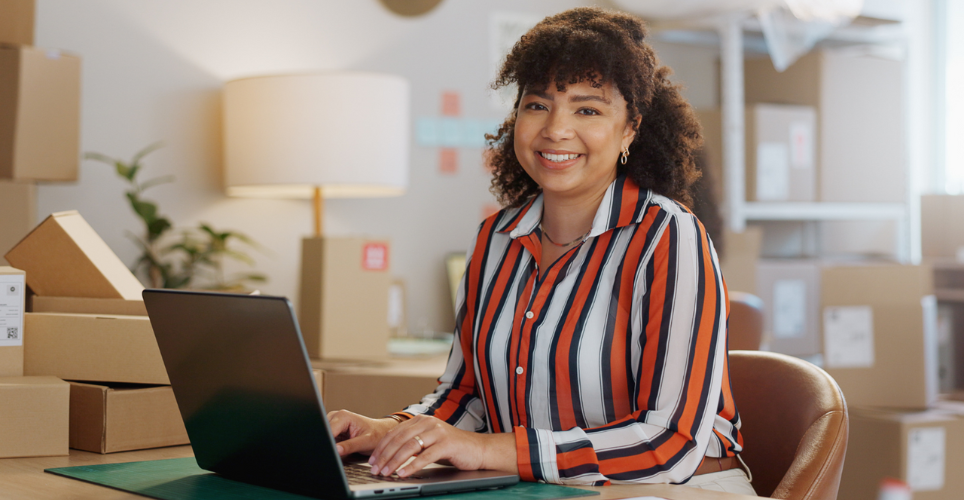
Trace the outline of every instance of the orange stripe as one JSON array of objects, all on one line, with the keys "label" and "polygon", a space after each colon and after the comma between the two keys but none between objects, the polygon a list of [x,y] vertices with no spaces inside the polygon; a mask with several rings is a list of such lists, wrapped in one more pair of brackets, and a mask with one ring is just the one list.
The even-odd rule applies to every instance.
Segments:
[{"label": "orange stripe", "polygon": [[533,472],[532,465],[530,461],[530,452],[527,433],[525,429],[521,427],[515,427],[514,432],[516,444],[518,473],[521,480],[531,482],[536,481]]},{"label": "orange stripe", "polygon": [[654,450],[643,453],[639,455],[603,460],[599,461],[600,471],[607,475],[628,472],[660,466],[664,465],[674,456],[684,449],[690,440],[677,433],[672,436],[662,445]]},{"label": "orange stripe", "polygon": [[642,369],[640,375],[640,392],[637,402],[639,409],[648,409],[648,401],[651,395],[651,389],[655,374],[661,328],[663,319],[662,315],[666,293],[666,287],[669,256],[669,232],[667,229],[658,242],[651,259],[655,270],[653,279],[650,283],[648,321],[646,328],[646,339],[641,363]]},{"label": "orange stripe", "polygon": [[590,448],[582,448],[575,450],[557,454],[556,459],[558,465],[558,469],[571,469],[586,464],[598,464],[597,456],[594,449]]},{"label": "orange stripe", "polygon": [[696,348],[688,386],[689,396],[678,424],[680,431],[687,435],[699,416],[698,412],[700,400],[706,378],[712,376],[706,371],[709,360],[712,356],[711,345],[714,334],[714,323],[719,312],[717,306],[717,292],[712,270],[712,260],[710,254],[705,251],[707,247],[706,235],[700,224],[700,244],[699,248],[703,260],[704,272],[701,277],[704,281],[703,307],[696,339]]},{"label": "orange stripe", "polygon": [[607,247],[612,238],[613,232],[609,231],[599,236],[595,244],[596,248],[585,268],[582,278],[562,328],[562,340],[557,344],[556,359],[551,361],[556,365],[557,400],[560,412],[559,417],[562,428],[567,429],[577,426],[577,422],[574,412],[570,380],[569,356],[575,328],[581,312],[584,308],[593,285],[599,278],[599,270]]},{"label": "orange stripe", "polygon": [[610,364],[611,369],[610,374],[615,415],[624,415],[632,412],[632,406],[630,402],[632,395],[629,391],[629,382],[627,375],[626,345],[632,308],[633,287],[637,270],[646,241],[645,232],[637,231],[627,247],[623,264],[622,274],[620,278],[620,290],[617,306],[617,314],[611,349]]},{"label": "orange stripe", "polygon": [[636,183],[628,181],[623,184],[622,197],[622,202],[620,208],[620,212],[617,224],[620,228],[631,223],[635,208],[640,195],[640,189]]}]

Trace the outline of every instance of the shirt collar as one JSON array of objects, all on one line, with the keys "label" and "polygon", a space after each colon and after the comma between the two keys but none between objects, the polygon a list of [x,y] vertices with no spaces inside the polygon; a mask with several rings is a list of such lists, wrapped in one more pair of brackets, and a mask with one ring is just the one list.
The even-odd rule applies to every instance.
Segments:
[{"label": "shirt collar", "polygon": [[[588,237],[596,237],[609,230],[641,222],[645,214],[645,208],[652,196],[651,191],[642,189],[624,174],[620,174],[609,186],[597,210]],[[514,239],[532,233],[541,223],[543,204],[543,194],[540,193],[521,207],[508,212],[504,222],[497,232],[504,233],[508,232],[510,237]]]}]

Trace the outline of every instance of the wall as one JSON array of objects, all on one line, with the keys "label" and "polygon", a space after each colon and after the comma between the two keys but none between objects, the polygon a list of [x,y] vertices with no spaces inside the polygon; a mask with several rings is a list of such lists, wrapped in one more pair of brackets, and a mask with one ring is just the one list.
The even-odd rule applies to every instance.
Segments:
[{"label": "wall", "polygon": [[[161,139],[166,147],[148,156],[144,177],[174,174],[177,182],[152,189],[147,193],[177,225],[187,227],[202,221],[247,233],[266,247],[264,253],[255,253],[257,268],[271,278],[261,291],[297,299],[301,237],[311,232],[311,209],[309,201],[231,199],[224,196],[221,187],[220,89],[225,81],[251,75],[347,69],[401,74],[412,82],[412,117],[439,115],[441,91],[461,92],[463,116],[494,120],[503,116],[486,93],[489,80],[489,16],[495,12],[517,12],[542,16],[587,3],[575,0],[447,0],[426,16],[402,19],[386,10],[375,0],[38,0],[36,45],[70,51],[83,56],[82,150],[128,158],[145,145]],[[436,149],[414,146],[411,155],[410,189],[404,196],[384,199],[331,200],[326,203],[326,233],[330,235],[367,234],[392,239],[392,271],[407,282],[409,327],[416,331],[451,331],[452,315],[443,263],[446,253],[464,251],[482,215],[483,207],[494,203],[479,149],[460,149],[458,174],[440,175]],[[132,263],[139,251],[127,236],[140,230],[123,197],[124,185],[107,165],[84,161],[78,184],[40,186],[38,217],[60,210],[78,209],[125,262]],[[664,45],[656,47],[665,63],[676,68],[691,100],[699,107],[715,106],[714,49]],[[378,137],[372,137],[371,148],[378,148]]]}]

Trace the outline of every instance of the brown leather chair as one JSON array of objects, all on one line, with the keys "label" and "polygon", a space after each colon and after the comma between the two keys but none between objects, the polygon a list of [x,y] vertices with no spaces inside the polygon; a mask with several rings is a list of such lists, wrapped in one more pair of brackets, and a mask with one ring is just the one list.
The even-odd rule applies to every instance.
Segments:
[{"label": "brown leather chair", "polygon": [[763,301],[755,295],[743,292],[734,291],[729,292],[730,308],[728,322],[728,350],[759,350],[763,335]]},{"label": "brown leather chair", "polygon": [[729,353],[729,372],[733,396],[741,418],[745,451],[741,455],[753,475],[753,485],[758,495],[782,499],[831,500],[836,498],[844,462],[848,433],[848,413],[843,395],[837,384],[826,372],[812,364],[787,355],[758,351],[735,351]]}]

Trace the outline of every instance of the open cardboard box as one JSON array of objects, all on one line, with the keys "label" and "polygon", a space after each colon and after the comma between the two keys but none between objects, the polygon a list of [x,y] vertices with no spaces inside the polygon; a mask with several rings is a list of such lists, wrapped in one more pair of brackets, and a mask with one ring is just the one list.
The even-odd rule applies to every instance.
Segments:
[{"label": "open cardboard box", "polygon": [[77,211],[57,212],[48,217],[4,256],[9,263],[27,273],[27,284],[37,296],[52,297],[74,297],[140,300],[144,287]]},{"label": "open cardboard box", "polygon": [[99,453],[107,453],[188,444],[189,440],[171,386],[136,386],[112,384],[108,385],[70,382],[70,448]]}]

